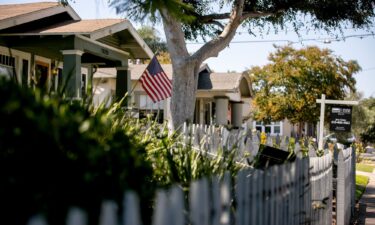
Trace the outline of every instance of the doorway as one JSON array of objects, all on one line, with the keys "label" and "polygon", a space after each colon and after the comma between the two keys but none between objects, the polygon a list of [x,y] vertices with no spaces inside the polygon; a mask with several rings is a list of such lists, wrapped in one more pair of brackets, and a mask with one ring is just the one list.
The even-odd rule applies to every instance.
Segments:
[{"label": "doorway", "polygon": [[36,61],[35,68],[35,87],[40,89],[41,90],[46,91],[48,87],[48,82],[49,68],[49,64],[42,62]]}]

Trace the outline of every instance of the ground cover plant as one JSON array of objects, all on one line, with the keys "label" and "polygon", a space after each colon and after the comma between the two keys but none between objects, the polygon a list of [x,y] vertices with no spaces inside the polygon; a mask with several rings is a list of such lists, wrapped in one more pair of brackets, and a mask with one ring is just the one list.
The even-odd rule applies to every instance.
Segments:
[{"label": "ground cover plant", "polygon": [[375,167],[374,166],[361,163],[357,163],[356,166],[356,170],[359,171],[370,173],[372,173]]},{"label": "ground cover plant", "polygon": [[356,175],[356,194],[355,192],[356,197],[356,201],[360,200],[364,192],[369,181],[369,177],[361,175]]}]

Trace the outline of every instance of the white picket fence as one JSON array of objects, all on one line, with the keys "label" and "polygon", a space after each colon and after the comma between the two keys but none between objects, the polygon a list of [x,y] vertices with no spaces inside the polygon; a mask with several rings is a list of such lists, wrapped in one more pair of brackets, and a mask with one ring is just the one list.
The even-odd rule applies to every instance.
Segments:
[{"label": "white picket fence", "polygon": [[[227,225],[276,224],[286,225],[295,224],[332,224],[332,185],[333,181],[332,174],[333,157],[329,151],[323,157],[299,157],[293,162],[271,167],[263,171],[251,168],[243,169],[233,178],[227,173],[222,177],[205,178],[191,183],[188,196],[184,196],[184,192],[178,184],[167,190],[159,190],[156,195],[152,225]],[[195,128],[194,138],[189,140],[185,136],[185,141],[190,141],[198,148],[213,152],[217,149],[219,145],[229,148],[235,145],[244,151],[254,154],[259,146],[259,138],[242,130],[240,134],[237,130],[232,134],[220,128],[215,131],[214,127],[200,128]],[[354,187],[353,180],[353,165],[354,149],[350,148],[340,151],[337,160],[337,207],[336,218],[337,224],[349,224],[353,202]],[[102,208],[98,225],[142,225],[138,197],[132,192],[127,192],[123,203],[123,211],[119,220],[118,208],[114,202],[104,202]],[[67,217],[67,225],[87,225],[85,213],[76,208],[72,208]],[[43,217],[36,217],[31,219],[28,225],[47,225]],[[281,141],[279,145],[285,148],[286,144]],[[273,144],[268,140],[268,144]]]},{"label": "white picket fence", "polygon": [[[221,126],[193,124],[189,125],[184,124],[182,131],[185,144],[191,144],[195,149],[208,152],[209,153],[216,154],[219,149],[226,151],[236,149],[237,157],[239,161],[243,160],[245,156],[251,162],[258,153],[260,142],[260,132],[253,132],[247,127],[243,127],[240,129],[228,130],[224,127]],[[281,149],[288,151],[289,141],[290,137],[270,136],[268,134],[266,141],[266,145],[272,146],[277,145]],[[296,141],[294,151],[296,155],[301,156],[301,150],[302,146]],[[302,144],[308,149],[315,153],[314,147],[306,141]]]},{"label": "white picket fence", "polygon": [[348,148],[338,152],[337,167],[337,177],[336,200],[336,216],[338,225],[346,225],[350,223],[350,219],[354,212],[355,202],[355,148]]},{"label": "white picket fence", "polygon": [[318,224],[325,225],[332,224],[332,179],[333,181],[332,172],[332,167],[333,163],[331,154],[330,153],[322,157],[309,157],[311,170],[310,170],[311,200],[311,205],[313,209],[311,212],[311,217],[312,219],[311,224]]}]

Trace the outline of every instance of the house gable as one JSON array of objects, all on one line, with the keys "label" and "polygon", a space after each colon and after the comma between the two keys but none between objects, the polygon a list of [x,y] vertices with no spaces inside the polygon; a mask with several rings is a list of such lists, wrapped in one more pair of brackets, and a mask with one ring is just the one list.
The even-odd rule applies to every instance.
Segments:
[{"label": "house gable", "polygon": [[0,5],[0,11],[2,12],[0,16],[0,27],[1,33],[14,33],[23,32],[34,29],[37,27],[48,26],[58,22],[64,21],[75,20],[82,20],[73,9],[69,6],[63,6],[55,2],[40,2],[38,3],[14,4],[6,4]]}]

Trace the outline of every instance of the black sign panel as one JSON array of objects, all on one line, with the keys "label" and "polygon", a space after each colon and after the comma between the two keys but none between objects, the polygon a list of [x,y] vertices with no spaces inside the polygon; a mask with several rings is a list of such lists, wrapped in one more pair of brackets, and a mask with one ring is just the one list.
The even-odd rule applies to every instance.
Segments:
[{"label": "black sign panel", "polygon": [[278,164],[282,164],[287,161],[294,161],[296,157],[289,152],[279,149],[261,144],[257,155],[256,158],[258,158],[254,166],[254,168],[261,169],[265,169],[271,166]]},{"label": "black sign panel", "polygon": [[333,106],[331,107],[330,124],[330,131],[341,132],[350,132],[351,130],[352,109],[352,107],[350,106]]}]

